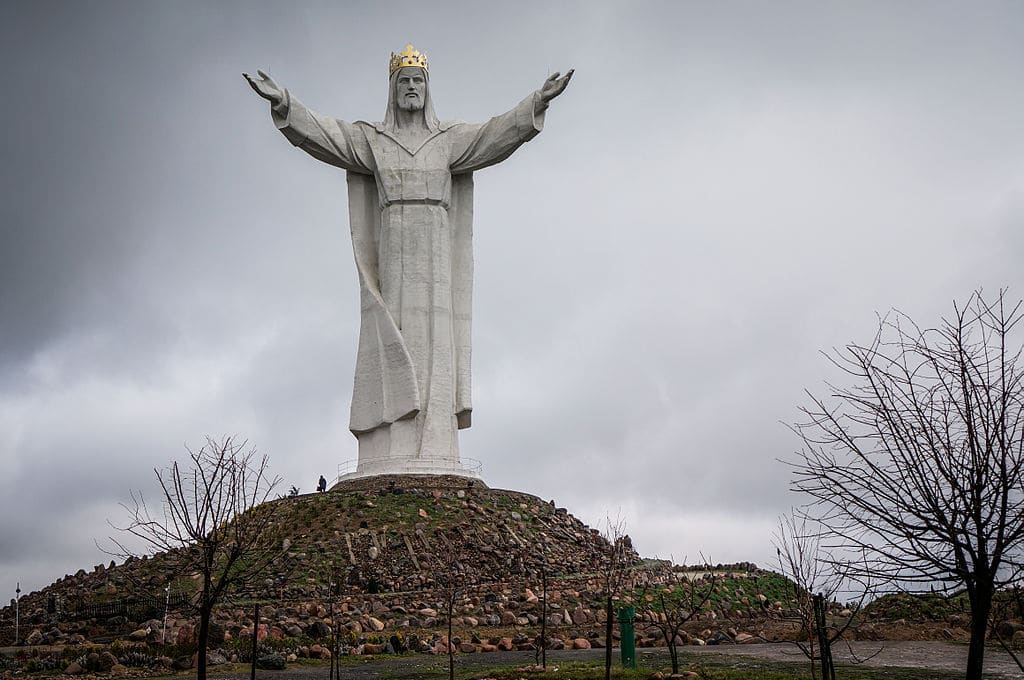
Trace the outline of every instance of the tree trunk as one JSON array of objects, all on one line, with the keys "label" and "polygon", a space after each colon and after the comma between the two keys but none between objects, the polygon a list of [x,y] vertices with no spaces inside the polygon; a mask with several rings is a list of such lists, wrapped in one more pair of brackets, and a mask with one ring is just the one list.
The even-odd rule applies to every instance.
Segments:
[{"label": "tree trunk", "polygon": [[207,676],[207,650],[209,634],[210,621],[212,613],[212,607],[204,603],[200,608],[199,617],[200,618],[197,645],[197,680],[206,680]]},{"label": "tree trunk", "polygon": [[979,584],[975,587],[973,595],[970,599],[971,609],[971,625],[966,672],[966,680],[981,680],[985,647],[985,641],[988,630],[988,621],[991,609],[994,588],[990,584],[983,585]]},{"label": "tree trunk", "polygon": [[[254,620],[251,644],[251,669],[250,680],[256,680],[257,659],[258,649],[258,637],[260,621],[259,608],[259,603],[257,602],[254,607],[254,613],[253,620]],[[335,680],[332,675],[330,680]]]},{"label": "tree trunk", "polygon": [[672,673],[674,676],[679,674],[679,668],[678,651],[674,633],[671,639],[666,639],[671,661]]},{"label": "tree trunk", "polygon": [[613,624],[613,598],[608,594],[606,602],[606,618],[605,641],[605,680],[610,680],[610,671],[612,663]]}]

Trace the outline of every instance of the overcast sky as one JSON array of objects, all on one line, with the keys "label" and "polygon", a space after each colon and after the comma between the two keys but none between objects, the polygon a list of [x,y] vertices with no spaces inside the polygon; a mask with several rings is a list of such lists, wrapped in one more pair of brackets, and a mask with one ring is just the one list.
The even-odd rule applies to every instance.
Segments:
[{"label": "overcast sky", "polygon": [[295,150],[274,128],[267,108],[240,76],[262,68],[312,108],[339,118],[379,120],[385,111],[388,55],[411,41],[430,58],[432,95],[440,118],[480,121],[511,108],[555,70],[577,69],[569,89],[550,107],[544,132],[506,162],[476,174],[473,428],[462,433],[462,455],[481,461],[486,483],[552,499],[592,525],[620,511],[640,553],[649,556],[769,563],[775,518],[795,503],[783,464],[799,444],[785,426],[829,372],[819,351],[871,338],[878,314],[896,306],[927,326],[978,287],[1024,297],[1024,5],[1018,2],[708,2],[322,3],[52,2],[0,2],[0,80],[4,103],[0,212],[0,591],[35,590],[63,575],[110,560],[93,543],[110,535],[131,489],[153,490],[154,472],[212,435],[235,434],[270,456],[274,471],[306,493],[357,451],[347,427],[358,326],[358,289],[349,240],[344,173]]}]

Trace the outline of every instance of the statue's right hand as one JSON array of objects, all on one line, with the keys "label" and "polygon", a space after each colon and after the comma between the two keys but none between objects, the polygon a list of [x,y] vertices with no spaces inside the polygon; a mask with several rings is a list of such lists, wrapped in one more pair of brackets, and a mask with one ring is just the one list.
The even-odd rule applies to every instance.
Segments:
[{"label": "statue's right hand", "polygon": [[270,101],[272,105],[277,105],[283,100],[284,96],[283,90],[278,86],[272,78],[261,70],[257,70],[258,78],[245,73],[243,75],[252,88],[262,97]]}]

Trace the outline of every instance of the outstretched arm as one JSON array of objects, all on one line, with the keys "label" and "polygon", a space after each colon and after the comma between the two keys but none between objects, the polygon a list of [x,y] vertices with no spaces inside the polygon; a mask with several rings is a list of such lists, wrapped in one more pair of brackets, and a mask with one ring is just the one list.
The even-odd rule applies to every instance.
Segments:
[{"label": "outstretched arm", "polygon": [[567,86],[574,72],[570,70],[563,76],[556,72],[545,81],[541,88],[530,95],[511,111],[493,118],[483,125],[461,125],[453,130],[456,140],[452,147],[453,153],[450,168],[453,173],[469,172],[481,169],[505,160],[520,146],[534,137],[542,130],[546,110],[550,101],[561,94]]},{"label": "outstretched arm", "polygon": [[255,92],[271,103],[272,116],[276,126],[292,143],[319,160],[351,171],[372,174],[372,156],[364,135],[352,125],[339,120],[322,116],[310,110],[281,87],[267,74],[258,69],[258,77],[242,73]]}]

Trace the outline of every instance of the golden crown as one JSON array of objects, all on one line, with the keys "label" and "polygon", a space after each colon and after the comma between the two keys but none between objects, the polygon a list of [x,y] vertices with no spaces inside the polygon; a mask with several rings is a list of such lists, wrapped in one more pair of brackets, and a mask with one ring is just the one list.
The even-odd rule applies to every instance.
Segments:
[{"label": "golden crown", "polygon": [[412,44],[408,44],[403,51],[398,54],[392,52],[390,60],[390,67],[389,76],[399,69],[405,67],[419,67],[428,70],[428,64],[426,55],[415,49]]}]

